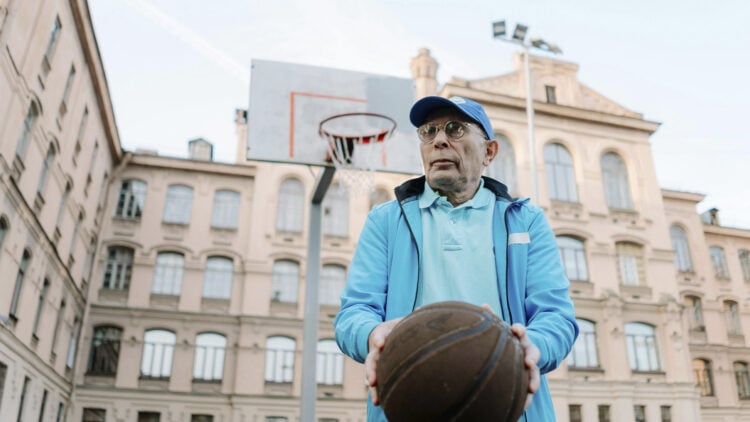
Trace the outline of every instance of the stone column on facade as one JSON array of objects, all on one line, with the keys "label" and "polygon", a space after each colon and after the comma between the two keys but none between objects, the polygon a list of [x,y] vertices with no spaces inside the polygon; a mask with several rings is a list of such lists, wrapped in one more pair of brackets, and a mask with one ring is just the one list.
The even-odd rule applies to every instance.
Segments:
[{"label": "stone column on facade", "polygon": [[608,361],[607,365],[611,368],[611,377],[615,379],[628,379],[630,376],[626,343],[624,336],[624,325],[622,315],[624,302],[615,292],[609,291],[605,293],[602,324],[604,329],[603,332],[605,336],[602,343],[610,347],[606,354]]},{"label": "stone column on facade", "polygon": [[412,59],[411,66],[412,77],[416,85],[416,98],[418,99],[426,96],[435,95],[437,91],[437,82],[436,75],[438,67],[438,63],[434,58],[430,56],[430,50],[426,48],[421,48],[417,56]]}]

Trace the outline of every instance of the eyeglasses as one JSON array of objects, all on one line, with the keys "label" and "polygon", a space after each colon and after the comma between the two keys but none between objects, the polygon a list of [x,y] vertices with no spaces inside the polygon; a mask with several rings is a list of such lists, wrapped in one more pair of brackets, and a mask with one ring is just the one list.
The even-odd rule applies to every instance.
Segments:
[{"label": "eyeglasses", "polygon": [[418,136],[422,143],[427,144],[433,141],[441,129],[443,130],[448,138],[453,141],[459,141],[466,133],[469,125],[474,124],[469,122],[448,121],[441,125],[430,123],[420,126],[417,130]]}]

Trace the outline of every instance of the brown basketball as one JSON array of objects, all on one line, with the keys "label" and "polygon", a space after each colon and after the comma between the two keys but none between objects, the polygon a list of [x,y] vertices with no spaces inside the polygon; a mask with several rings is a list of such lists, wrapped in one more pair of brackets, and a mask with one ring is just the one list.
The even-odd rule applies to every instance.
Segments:
[{"label": "brown basketball", "polygon": [[376,368],[380,404],[390,422],[443,421],[517,421],[523,410],[528,388],[529,374],[524,362],[524,353],[519,341],[512,333],[509,326],[491,312],[479,307],[461,302],[441,302],[425,306],[413,312],[396,325],[387,339]]}]

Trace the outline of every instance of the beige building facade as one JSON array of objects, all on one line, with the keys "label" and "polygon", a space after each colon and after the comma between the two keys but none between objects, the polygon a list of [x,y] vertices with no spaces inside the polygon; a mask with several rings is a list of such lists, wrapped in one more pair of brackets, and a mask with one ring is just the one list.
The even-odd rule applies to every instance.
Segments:
[{"label": "beige building facade", "polygon": [[[212,161],[212,144],[200,138],[188,142],[189,158],[162,157],[150,151],[122,152],[86,1],[0,1],[0,294],[0,421],[106,421],[275,422],[300,420],[304,308],[308,262],[309,203],[320,168],[244,161],[248,116],[237,110],[237,162],[230,164]],[[531,195],[530,157],[535,155],[540,204],[553,227],[570,282],[582,333],[567,361],[549,376],[558,421],[750,421],[750,345],[750,230],[720,226],[718,211],[696,214],[703,195],[659,189],[649,139],[659,126],[577,81],[577,64],[532,56],[536,141],[534,155],[528,149],[522,57],[518,55],[514,73],[478,80],[452,79],[440,87],[435,78],[439,63],[423,48],[410,64],[419,95],[462,95],[485,105],[501,145],[501,156],[487,173],[505,182],[516,196]],[[318,421],[365,421],[361,366],[342,356],[334,344],[332,322],[358,235],[372,206],[393,198],[392,188],[409,177],[379,172],[373,193],[360,193],[335,180],[323,203],[319,338],[317,348]]]}]

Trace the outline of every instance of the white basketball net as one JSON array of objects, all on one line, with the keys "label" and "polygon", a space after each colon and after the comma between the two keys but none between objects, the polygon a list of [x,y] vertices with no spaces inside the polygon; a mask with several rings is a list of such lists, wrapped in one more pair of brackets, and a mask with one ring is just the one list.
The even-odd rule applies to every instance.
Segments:
[{"label": "white basketball net", "polygon": [[386,116],[370,113],[349,113],[330,117],[320,124],[319,135],[326,140],[328,148],[328,156],[326,160],[332,163],[336,167],[339,180],[343,182],[351,193],[368,194],[375,190],[374,177],[375,168],[385,165],[385,142],[393,132],[396,126],[395,121]]}]

